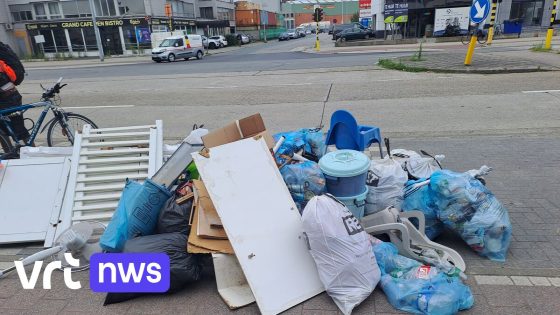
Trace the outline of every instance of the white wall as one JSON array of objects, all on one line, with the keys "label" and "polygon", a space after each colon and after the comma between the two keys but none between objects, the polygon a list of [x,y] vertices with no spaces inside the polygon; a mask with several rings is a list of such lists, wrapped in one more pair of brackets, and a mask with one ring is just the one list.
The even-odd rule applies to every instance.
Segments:
[{"label": "white wall", "polygon": [[381,31],[385,29],[384,20],[384,16],[383,14],[385,1],[383,0],[372,0],[371,2],[371,6],[372,16],[376,16],[376,23],[374,27],[372,24],[372,28],[373,28],[377,31]]}]

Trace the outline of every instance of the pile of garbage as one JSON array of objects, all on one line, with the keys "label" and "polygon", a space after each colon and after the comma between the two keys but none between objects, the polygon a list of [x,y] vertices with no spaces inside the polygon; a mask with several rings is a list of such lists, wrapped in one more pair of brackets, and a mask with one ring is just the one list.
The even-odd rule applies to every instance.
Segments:
[{"label": "pile of garbage", "polygon": [[[331,128],[326,134],[320,129],[303,129],[270,135],[260,115],[256,114],[233,122],[217,130],[196,129],[178,146],[169,147],[173,152],[150,178],[127,179],[106,227],[99,237],[99,245],[104,251],[114,253],[166,253],[170,258],[171,284],[168,292],[174,292],[199,279],[205,265],[203,257],[211,255],[219,293],[230,308],[234,309],[256,302],[263,314],[277,314],[326,290],[342,313],[349,314],[379,286],[395,309],[418,314],[452,314],[472,307],[474,299],[469,287],[463,283],[467,266],[456,251],[433,241],[445,228],[455,232],[477,253],[492,260],[505,261],[511,236],[511,226],[507,210],[486,187],[484,178],[491,170],[487,167],[462,173],[442,169],[443,156],[400,149],[391,150],[388,138],[382,141],[379,127],[359,125],[348,111],[336,111],[331,118]],[[106,201],[97,208],[95,202],[82,195],[69,195],[65,199],[74,209],[109,209]],[[108,293],[105,305],[135,298],[134,293]],[[372,144],[378,144],[380,158],[373,157]],[[80,161],[80,150],[73,150],[74,160]],[[385,143],[387,154],[383,155],[380,142]]]}]

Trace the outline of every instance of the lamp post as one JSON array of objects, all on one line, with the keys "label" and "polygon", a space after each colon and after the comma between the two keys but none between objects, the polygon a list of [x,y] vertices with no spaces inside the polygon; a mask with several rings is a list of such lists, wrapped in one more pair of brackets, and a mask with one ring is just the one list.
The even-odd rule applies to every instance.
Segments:
[{"label": "lamp post", "polygon": [[103,63],[104,59],[104,53],[100,35],[99,29],[96,22],[96,14],[95,7],[93,1],[94,0],[89,0],[90,9],[92,14],[92,19],[97,46],[99,54],[99,58]]},{"label": "lamp post", "polygon": [[342,6],[342,18],[341,16],[342,23],[340,24],[344,24],[344,0],[341,0]]}]

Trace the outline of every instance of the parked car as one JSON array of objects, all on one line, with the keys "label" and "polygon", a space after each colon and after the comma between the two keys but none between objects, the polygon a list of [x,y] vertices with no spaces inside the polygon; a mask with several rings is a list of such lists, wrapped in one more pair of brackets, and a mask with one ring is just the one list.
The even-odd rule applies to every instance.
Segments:
[{"label": "parked car", "polygon": [[218,41],[220,49],[228,45],[228,43],[225,37],[221,35],[217,36],[213,36],[209,38]]},{"label": "parked car", "polygon": [[202,35],[201,35],[203,46],[206,49],[210,48],[209,47],[209,40],[206,36]]},{"label": "parked car", "polygon": [[375,37],[374,32],[370,29],[353,28],[349,28],[344,30],[337,34],[337,38],[338,38],[342,41],[354,40],[361,39],[366,39],[373,38]]},{"label": "parked car", "polygon": [[306,30],[302,27],[297,27],[295,31],[296,31],[297,38],[304,37],[306,36],[305,31]]},{"label": "parked car", "polygon": [[251,42],[250,37],[242,33],[238,33],[237,35],[236,33],[236,37],[240,44],[247,44]]},{"label": "parked car", "polygon": [[208,44],[208,48],[211,49],[217,49],[221,47],[223,47],[223,43],[220,42],[219,39],[215,39],[214,37],[209,37],[211,38],[207,38]]},{"label": "parked car", "polygon": [[152,49],[152,60],[158,63],[162,61],[174,62],[177,59],[183,58],[187,60],[192,57],[196,57],[198,59],[202,59],[204,55],[204,49],[201,35],[194,35],[189,35],[173,36],[164,39],[160,45],[156,48]]},{"label": "parked car", "polygon": [[294,39],[298,38],[298,34],[295,29],[291,29],[287,30],[287,33],[290,39]]},{"label": "parked car", "polygon": [[278,38],[279,41],[289,40],[290,38],[289,34],[286,32],[284,32],[280,34]]},{"label": "parked car", "polygon": [[347,24],[337,24],[333,25],[332,30],[328,33],[330,34],[332,33],[333,38],[331,39],[336,40],[338,39],[337,34],[346,29],[353,28],[367,29],[365,27],[359,23],[349,23]]}]

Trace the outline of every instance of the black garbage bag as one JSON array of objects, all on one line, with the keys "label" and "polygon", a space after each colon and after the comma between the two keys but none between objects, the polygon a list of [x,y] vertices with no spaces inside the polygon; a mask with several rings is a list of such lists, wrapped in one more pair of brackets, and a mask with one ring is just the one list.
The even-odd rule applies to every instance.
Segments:
[{"label": "black garbage bag", "polygon": [[[165,293],[171,293],[181,290],[187,283],[201,279],[202,267],[199,255],[187,253],[186,249],[187,245],[187,236],[180,233],[167,233],[138,237],[127,241],[124,248],[123,253],[147,253],[151,252],[156,253],[164,253],[168,255],[170,259],[170,285],[169,290]],[[104,305],[123,302],[140,296],[146,293],[108,293],[105,298]]]},{"label": "black garbage bag", "polygon": [[177,205],[176,202],[177,197],[174,195],[169,198],[161,209],[159,214],[156,231],[157,234],[170,233],[180,233],[184,235],[188,235],[190,231],[190,227],[188,223],[192,206],[193,200],[192,198],[181,205]]}]

